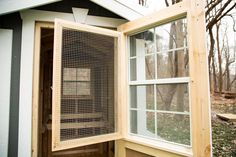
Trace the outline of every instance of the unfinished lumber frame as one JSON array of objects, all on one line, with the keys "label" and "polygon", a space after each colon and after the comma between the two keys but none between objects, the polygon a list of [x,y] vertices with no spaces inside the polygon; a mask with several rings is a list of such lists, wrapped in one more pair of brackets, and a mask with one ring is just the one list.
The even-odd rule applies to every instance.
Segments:
[{"label": "unfinished lumber frame", "polygon": [[[74,126],[61,123],[61,116],[62,116],[60,108],[60,101],[62,97],[60,90],[61,90],[61,84],[62,50],[62,34],[63,28],[78,30],[84,32],[93,33],[107,36],[117,38],[117,46],[115,43],[114,50],[114,75],[119,74],[120,64],[118,60],[120,54],[119,49],[121,39],[121,33],[111,30],[86,25],[67,21],[58,19],[55,20],[54,44],[54,53],[53,76],[53,93],[52,98],[53,96],[52,109],[53,107],[52,114],[52,147],[53,151],[66,149],[76,147],[92,144],[109,141],[119,139],[121,138],[121,121],[119,118],[115,118],[115,132],[106,134],[88,137],[82,138],[77,138],[64,141],[61,141],[60,136],[60,130],[63,128],[80,128],[93,127],[93,126],[97,127],[101,127],[105,125],[104,123],[93,122],[92,124],[88,123],[89,122],[78,124],[74,124]],[[120,85],[121,81],[114,76],[114,87],[118,87],[114,91],[114,104],[115,112],[114,116],[116,115],[120,115],[120,109],[122,106],[118,98],[119,98]]]},{"label": "unfinished lumber frame", "polygon": [[41,33],[41,29],[44,28],[49,28],[53,29],[54,28],[54,24],[53,23],[45,22],[43,23],[36,23],[35,28],[35,37],[34,56],[33,75],[33,100],[32,107],[33,105],[32,114],[32,157],[37,157],[39,153],[38,149],[38,145],[40,144],[38,139],[39,131],[39,126],[41,126],[41,125],[39,122],[39,120],[43,117],[39,116],[39,111],[41,110],[39,106],[40,102],[40,55],[41,47],[40,49],[41,41],[41,37],[40,39]]}]

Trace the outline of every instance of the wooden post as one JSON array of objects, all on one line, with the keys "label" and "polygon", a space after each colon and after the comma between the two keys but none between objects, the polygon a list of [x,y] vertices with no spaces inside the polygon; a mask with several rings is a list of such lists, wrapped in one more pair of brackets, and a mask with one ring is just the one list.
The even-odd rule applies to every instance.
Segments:
[{"label": "wooden post", "polygon": [[190,0],[189,3],[188,20],[189,46],[190,74],[191,80],[190,85],[191,91],[190,95],[191,99],[192,125],[192,139],[193,151],[194,157],[211,157],[211,140],[210,131],[211,133],[210,124],[210,103],[209,82],[209,78],[206,48],[206,37],[205,14],[205,5],[204,1],[200,0]]}]

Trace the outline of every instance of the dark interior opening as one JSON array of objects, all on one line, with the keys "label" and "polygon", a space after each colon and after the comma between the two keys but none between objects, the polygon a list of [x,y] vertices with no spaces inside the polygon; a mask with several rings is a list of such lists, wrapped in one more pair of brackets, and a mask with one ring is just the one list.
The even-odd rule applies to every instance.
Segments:
[{"label": "dark interior opening", "polygon": [[41,34],[40,65],[40,84],[39,117],[38,144],[38,157],[60,157],[58,156],[67,157],[114,157],[114,141],[105,142],[76,148],[53,152],[51,147],[52,143],[52,136],[51,125],[52,115],[51,117],[52,109],[52,86],[53,64],[53,46],[54,30],[50,29],[42,28],[41,30]]}]

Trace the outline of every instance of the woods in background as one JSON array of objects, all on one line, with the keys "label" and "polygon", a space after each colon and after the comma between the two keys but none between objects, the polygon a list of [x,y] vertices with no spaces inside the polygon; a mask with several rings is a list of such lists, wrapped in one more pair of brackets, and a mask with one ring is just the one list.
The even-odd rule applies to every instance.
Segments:
[{"label": "woods in background", "polygon": [[[236,92],[236,43],[235,36],[236,28],[235,23],[236,11],[234,12],[236,5],[236,0],[206,0],[206,10],[205,14],[206,20],[206,26],[208,41],[207,45],[208,49],[209,78],[210,84],[211,93],[217,93],[221,94],[227,92]],[[164,0],[166,6],[170,6],[183,0]],[[138,0],[138,3],[143,6],[148,7],[148,2],[152,0]]]},{"label": "woods in background", "polygon": [[211,88],[211,93],[217,93],[221,94],[226,91],[236,92],[236,80],[235,45],[235,35],[234,37],[235,29],[235,18],[232,12],[235,8],[236,4],[234,0],[207,0],[206,11],[205,15],[206,17],[206,27],[208,35],[209,41],[208,45],[209,53],[208,57],[210,82]]}]

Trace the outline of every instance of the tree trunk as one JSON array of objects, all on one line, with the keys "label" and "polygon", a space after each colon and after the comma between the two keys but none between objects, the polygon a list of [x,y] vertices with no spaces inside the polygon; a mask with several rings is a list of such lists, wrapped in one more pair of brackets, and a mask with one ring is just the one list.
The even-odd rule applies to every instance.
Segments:
[{"label": "tree trunk", "polygon": [[[215,42],[212,30],[212,28],[209,28],[210,45],[209,55],[208,56],[209,72],[209,76],[211,76],[211,66],[213,71],[212,75],[213,81],[211,81],[210,79],[210,88],[213,93],[216,89],[215,87],[216,85],[216,74],[215,70],[214,57],[214,48]],[[212,60],[212,64],[211,62]],[[212,83],[213,82],[213,85]]]},{"label": "tree trunk", "polygon": [[217,45],[218,59],[219,70],[218,85],[219,89],[219,93],[222,94],[223,82],[222,67],[222,61],[221,52],[220,45],[219,36],[219,32],[220,24],[217,24],[216,27],[216,37]]},{"label": "tree trunk", "polygon": [[[177,47],[184,47],[183,41],[184,41],[183,23],[182,21],[178,21],[176,27],[176,43]],[[182,85],[178,85],[176,92],[177,92],[177,111],[181,112],[184,111],[184,86]],[[177,52],[177,64],[175,65],[177,68],[177,75],[180,76],[184,76],[185,71],[184,56],[184,52],[178,51]]]}]

